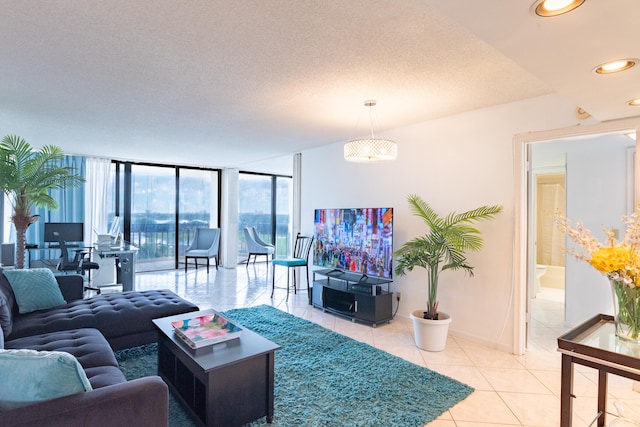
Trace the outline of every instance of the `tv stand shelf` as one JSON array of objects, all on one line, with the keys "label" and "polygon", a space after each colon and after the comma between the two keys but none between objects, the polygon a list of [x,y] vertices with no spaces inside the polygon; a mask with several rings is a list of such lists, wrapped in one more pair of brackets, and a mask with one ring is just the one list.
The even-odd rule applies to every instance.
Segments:
[{"label": "tv stand shelf", "polygon": [[314,270],[313,275],[312,302],[314,307],[348,318],[352,320],[371,324],[374,328],[378,324],[392,320],[392,293],[389,288],[392,280],[376,277],[370,277],[363,274],[346,272],[338,270],[326,269],[328,270]]}]

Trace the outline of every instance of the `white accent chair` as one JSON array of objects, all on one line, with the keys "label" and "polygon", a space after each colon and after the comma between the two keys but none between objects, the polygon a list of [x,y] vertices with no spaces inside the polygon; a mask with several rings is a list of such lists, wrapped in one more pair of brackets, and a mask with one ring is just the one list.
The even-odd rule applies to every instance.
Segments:
[{"label": "white accent chair", "polygon": [[196,270],[198,267],[197,259],[201,258],[206,259],[207,273],[209,273],[210,258],[215,258],[215,264],[216,270],[218,270],[219,258],[220,228],[197,228],[194,239],[189,247],[185,251],[185,273],[187,270],[189,257],[190,258],[194,259]]},{"label": "white accent chair", "polygon": [[275,246],[266,243],[260,239],[255,228],[255,227],[244,227],[244,233],[247,246],[248,256],[246,266],[248,266],[250,259],[253,254],[254,258],[254,265],[258,255],[263,255],[267,257],[266,261],[269,262],[269,256],[270,254],[272,259],[275,252]]}]

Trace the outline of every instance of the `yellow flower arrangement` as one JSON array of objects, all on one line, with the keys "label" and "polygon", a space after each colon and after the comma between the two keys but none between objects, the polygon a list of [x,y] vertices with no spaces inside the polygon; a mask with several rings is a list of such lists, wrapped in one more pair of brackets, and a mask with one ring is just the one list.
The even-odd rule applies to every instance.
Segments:
[{"label": "yellow flower arrangement", "polygon": [[583,252],[579,252],[575,249],[570,249],[569,253],[578,259],[585,261],[599,271],[607,275],[609,279],[622,282],[628,286],[640,286],[640,255],[637,251],[640,247],[640,205],[632,215],[624,215],[620,218],[626,224],[626,228],[623,240],[619,242],[615,237],[615,232],[612,228],[603,230],[607,238],[605,243],[599,242],[581,222],[572,222],[559,212],[554,213],[554,222],[572,241],[582,248]]},{"label": "yellow flower arrangement", "polygon": [[637,280],[638,278],[638,255],[633,248],[625,245],[620,245],[613,247],[604,247],[599,249],[592,253],[590,264],[599,271],[604,273],[615,280],[618,276],[627,278],[629,283],[638,286]]},{"label": "yellow flower arrangement", "polygon": [[582,252],[572,249],[568,252],[578,259],[585,261],[599,271],[605,274],[609,279],[613,289],[616,332],[617,337],[636,342],[640,342],[640,255],[637,251],[640,247],[640,204],[632,215],[623,215],[621,218],[626,227],[623,241],[616,240],[614,229],[604,229],[607,240],[604,244],[598,241],[586,227],[581,222],[572,222],[559,212],[554,213],[554,222],[569,238],[581,248]]}]

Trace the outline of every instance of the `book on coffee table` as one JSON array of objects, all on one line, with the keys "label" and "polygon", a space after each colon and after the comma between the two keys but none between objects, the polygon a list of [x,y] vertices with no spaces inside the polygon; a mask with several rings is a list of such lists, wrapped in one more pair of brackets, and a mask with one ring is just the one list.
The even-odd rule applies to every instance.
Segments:
[{"label": "book on coffee table", "polygon": [[237,338],[241,335],[242,329],[241,327],[233,323],[227,318],[216,312],[213,312],[202,315],[193,316],[171,322],[174,329],[175,334],[185,342],[191,349],[196,349]]}]

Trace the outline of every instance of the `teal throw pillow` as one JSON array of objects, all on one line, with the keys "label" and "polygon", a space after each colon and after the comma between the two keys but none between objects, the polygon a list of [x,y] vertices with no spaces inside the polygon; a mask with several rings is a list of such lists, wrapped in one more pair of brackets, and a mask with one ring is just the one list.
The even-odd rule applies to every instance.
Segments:
[{"label": "teal throw pillow", "polygon": [[56,280],[51,270],[44,268],[38,268],[34,269],[28,269],[6,270],[4,272],[14,292],[20,314],[28,313],[33,311],[46,309],[61,305],[66,304]]},{"label": "teal throw pillow", "polygon": [[92,390],[91,385],[82,367],[75,357],[69,353],[57,351],[39,351],[23,349],[15,350],[0,350],[0,408],[5,410],[27,405],[32,403]]}]

